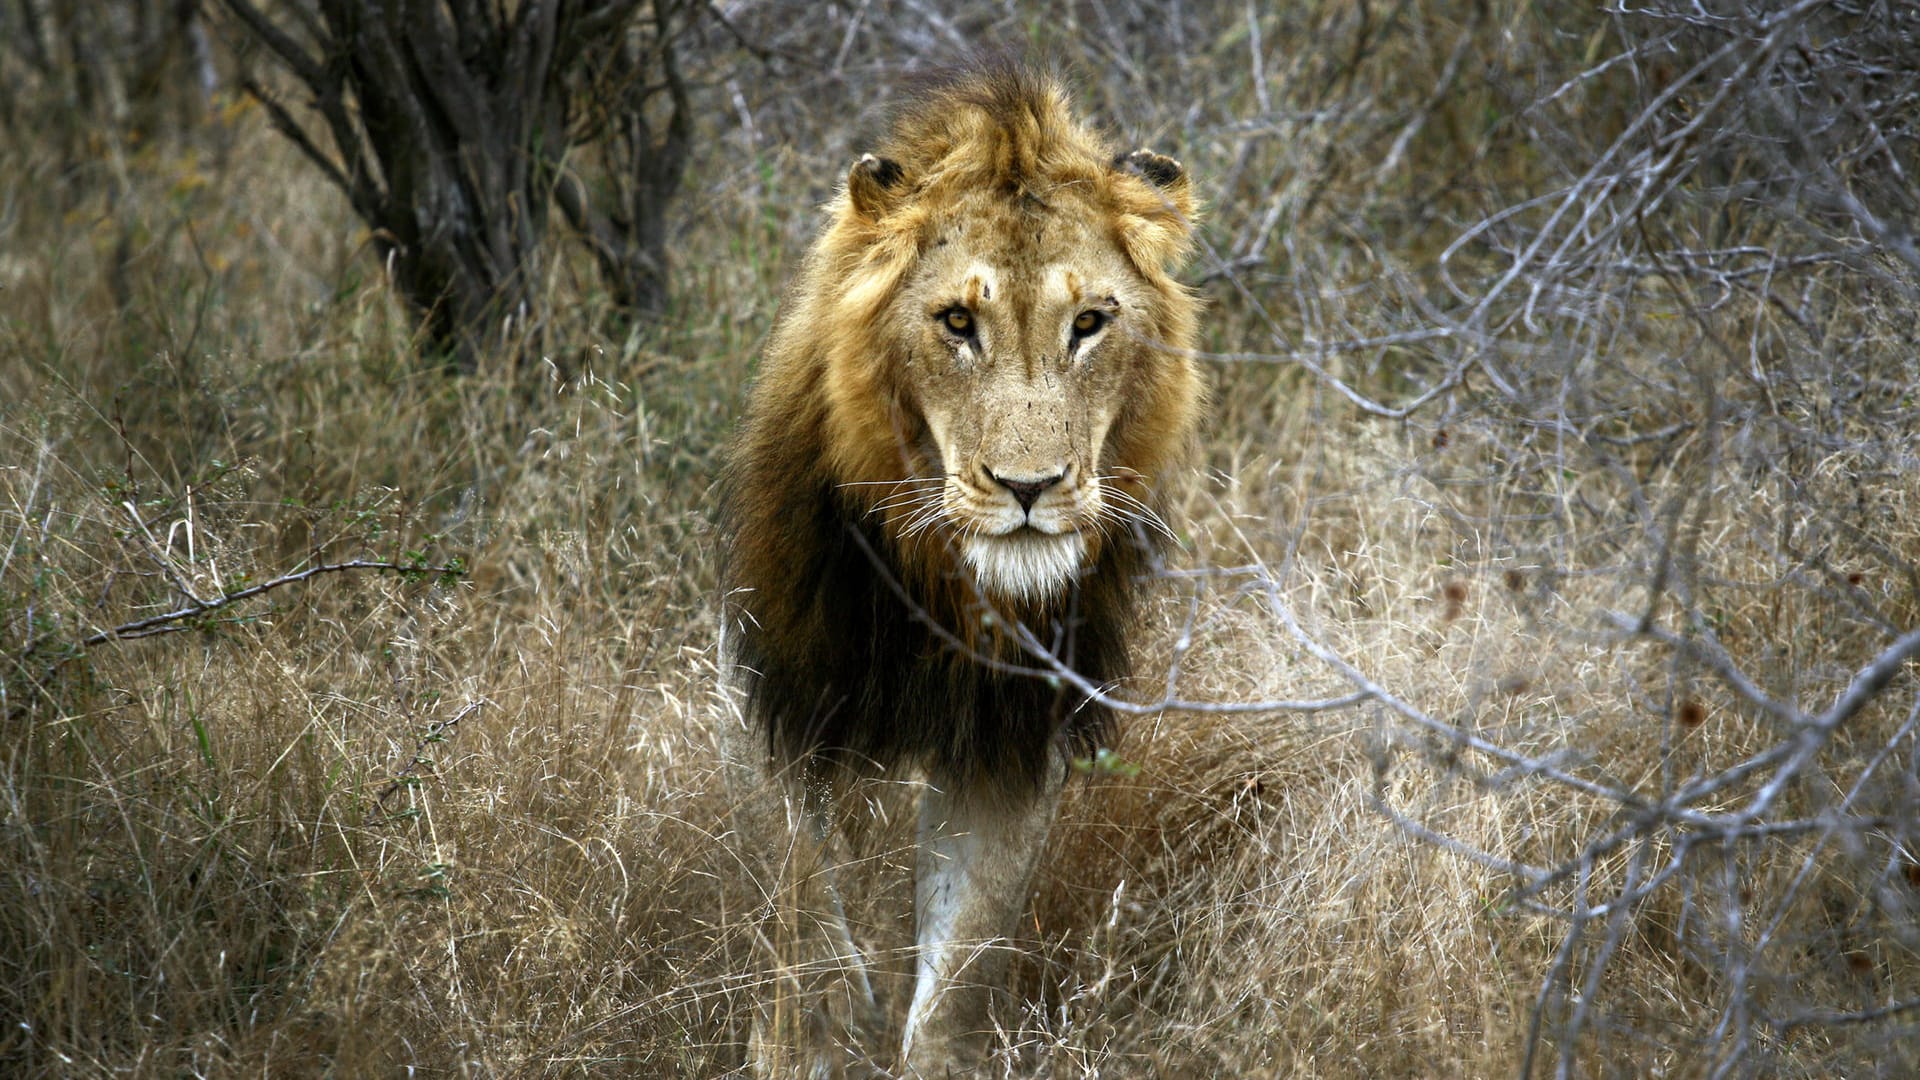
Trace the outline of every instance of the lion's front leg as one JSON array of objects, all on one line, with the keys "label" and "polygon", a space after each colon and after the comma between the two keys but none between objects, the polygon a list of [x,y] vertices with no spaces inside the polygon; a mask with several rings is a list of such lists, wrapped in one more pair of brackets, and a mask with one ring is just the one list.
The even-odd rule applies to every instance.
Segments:
[{"label": "lion's front leg", "polygon": [[944,790],[930,783],[921,797],[915,890],[918,964],[916,986],[904,1034],[903,1055],[909,1075],[927,1079],[971,1075],[985,1056],[992,1032],[988,1010],[994,996],[1005,989],[1010,957],[1007,939],[1025,908],[1032,876],[1057,810],[1065,772],[1063,756],[1052,753],[1043,790],[1017,800]]}]

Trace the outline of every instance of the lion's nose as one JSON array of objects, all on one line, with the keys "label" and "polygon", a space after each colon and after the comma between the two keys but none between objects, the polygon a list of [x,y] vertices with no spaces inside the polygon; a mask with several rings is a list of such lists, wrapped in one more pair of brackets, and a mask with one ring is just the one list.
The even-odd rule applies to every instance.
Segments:
[{"label": "lion's nose", "polygon": [[1060,483],[1064,478],[1064,472],[1057,472],[1049,476],[1027,479],[998,475],[988,469],[983,469],[989,480],[1010,491],[1025,511],[1030,511],[1037,500],[1044,491]]}]

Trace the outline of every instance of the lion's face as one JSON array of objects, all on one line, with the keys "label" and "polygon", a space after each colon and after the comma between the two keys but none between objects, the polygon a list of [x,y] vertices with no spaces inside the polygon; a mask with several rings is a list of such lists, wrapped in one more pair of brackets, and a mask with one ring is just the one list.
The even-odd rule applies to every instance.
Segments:
[{"label": "lion's face", "polygon": [[1190,241],[1192,202],[1183,168],[1145,150],[1115,158],[1052,94],[1016,109],[964,104],[915,118],[921,134],[857,162],[807,274],[796,317],[783,324],[770,356],[823,340],[826,466],[846,499],[868,517],[883,520],[905,568],[939,576],[962,566],[985,595],[1017,605],[1046,603],[1135,529],[1166,531],[1153,508],[1190,444],[1204,391],[1191,357],[1198,302],[1169,276]]},{"label": "lion's face", "polygon": [[901,533],[938,529],[987,592],[1010,599],[1041,600],[1061,590],[1114,532],[1137,521],[1162,528],[1140,499],[1139,476],[1111,452],[1109,439],[1132,394],[1141,394],[1170,375],[1178,381],[1185,361],[1154,340],[1148,285],[1111,237],[1092,227],[1099,217],[1064,194],[1046,209],[973,199],[950,214],[888,310],[889,330],[905,346],[901,379],[908,408],[917,413],[922,437],[907,456],[920,485],[895,519]]}]

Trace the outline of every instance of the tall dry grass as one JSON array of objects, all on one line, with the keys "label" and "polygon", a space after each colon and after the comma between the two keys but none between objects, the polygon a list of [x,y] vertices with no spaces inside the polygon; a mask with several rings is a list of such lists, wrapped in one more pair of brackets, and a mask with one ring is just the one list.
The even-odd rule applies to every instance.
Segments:
[{"label": "tall dry grass", "polygon": [[[1447,282],[1484,283],[1548,216],[1538,207],[1458,251],[1449,242],[1510,200],[1565,187],[1647,104],[1623,63],[1538,101],[1652,30],[1553,8],[1306,5],[1273,12],[1199,4],[1170,23],[1143,4],[1061,15],[995,7],[952,19],[748,10],[738,29],[803,57],[756,82],[720,79],[682,235],[672,315],[657,329],[612,339],[589,268],[561,256],[543,286],[569,348],[539,369],[429,372],[346,207],[239,99],[185,133],[6,144],[0,160],[0,942],[0,1066],[11,1075],[731,1075],[744,1071],[753,1019],[816,973],[794,969],[782,903],[791,877],[782,813],[736,746],[714,652],[711,486],[728,426],[787,269],[859,138],[861,108],[956,40],[1013,39],[1066,60],[1096,113],[1187,162],[1213,204],[1195,277],[1210,296],[1218,417],[1184,510],[1185,552],[1152,589],[1133,698],[1229,703],[1338,697],[1355,689],[1328,651],[1392,695],[1321,712],[1170,711],[1129,721],[1111,764],[1074,783],[1036,892],[999,1066],[1012,1076],[1495,1076],[1560,1067],[1569,1075],[1904,1075],[1915,1067],[1915,998],[1913,665],[1830,738],[1753,832],[1704,832],[1599,792],[1661,796],[1798,737],[1748,690],[1816,715],[1920,616],[1910,274],[1872,243],[1779,270],[1759,292],[1690,274],[1682,249],[1821,254],[1833,220],[1730,198],[1743,165],[1706,152],[1620,257],[1668,259],[1622,286],[1530,268],[1548,303],[1478,327],[1491,357],[1422,409],[1388,420],[1341,389],[1392,404],[1446,382],[1459,340],[1408,334],[1461,321]],[[882,794],[848,891],[897,1029],[910,965],[908,791]],[[224,595],[320,564],[357,559],[412,569],[332,572],[232,604]],[[1689,805],[1701,814],[1737,812],[1766,777],[1750,776]],[[111,635],[192,598],[207,608],[135,639]],[[1671,863],[1678,869],[1629,905],[1595,908]],[[853,1063],[889,1068],[878,1032]],[[1621,630],[1616,611],[1678,636]],[[1648,79],[1679,77],[1648,49]]]}]

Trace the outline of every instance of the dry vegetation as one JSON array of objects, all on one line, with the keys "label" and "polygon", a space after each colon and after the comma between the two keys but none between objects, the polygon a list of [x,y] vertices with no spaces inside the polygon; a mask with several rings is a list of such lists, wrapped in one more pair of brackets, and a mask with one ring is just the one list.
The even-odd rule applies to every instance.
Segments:
[{"label": "dry vegetation", "polygon": [[[241,95],[84,98],[10,53],[0,161],[0,1070],[12,1076],[727,1075],[742,1071],[755,1009],[784,999],[780,820],[750,769],[728,762],[730,710],[715,670],[710,509],[716,461],[789,262],[899,74],[990,40],[1061,58],[1094,114],[1188,163],[1212,206],[1196,280],[1210,297],[1218,416],[1128,701],[1329,706],[1148,711],[1073,792],[1038,894],[1004,1061],[1007,1076],[1912,1075],[1920,1066],[1920,679],[1920,364],[1914,336],[1920,17],[1894,3],[1711,4],[1622,16],[1571,4],[996,5],[952,22],[926,5],[728,5],[729,25],[703,25],[696,157],[680,207],[670,312],[652,330],[621,331],[582,256],[558,252],[539,283],[554,359],[449,375],[430,365],[345,202]],[[851,913],[900,986],[909,831],[883,798]],[[388,566],[316,573],[243,598],[242,590],[351,559]]]}]

